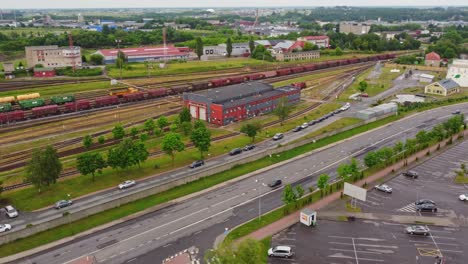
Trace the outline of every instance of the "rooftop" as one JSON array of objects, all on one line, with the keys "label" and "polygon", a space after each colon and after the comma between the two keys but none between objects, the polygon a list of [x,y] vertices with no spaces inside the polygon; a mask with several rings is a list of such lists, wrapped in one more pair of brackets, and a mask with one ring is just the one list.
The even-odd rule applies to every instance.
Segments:
[{"label": "rooftop", "polygon": [[440,55],[434,52],[429,52],[431,53],[426,54],[425,59],[428,60],[439,60],[441,59]]},{"label": "rooftop", "polygon": [[211,99],[213,103],[222,103],[231,100],[236,100],[250,94],[260,93],[269,91],[273,89],[271,85],[260,82],[248,82],[240,84],[231,85],[219,88],[210,89],[202,91],[196,92],[194,93]]},{"label": "rooftop", "polygon": [[329,39],[329,37],[327,36],[307,36],[303,37],[304,39],[309,40],[322,40]]},{"label": "rooftop", "polygon": [[438,82],[438,83],[447,90],[451,90],[456,88],[460,86],[453,80],[451,79],[445,79]]}]

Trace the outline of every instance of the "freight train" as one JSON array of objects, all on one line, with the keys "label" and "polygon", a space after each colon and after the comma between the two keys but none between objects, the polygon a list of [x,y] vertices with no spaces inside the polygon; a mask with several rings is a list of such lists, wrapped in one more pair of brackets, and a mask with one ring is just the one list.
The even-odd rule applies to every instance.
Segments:
[{"label": "freight train", "polygon": [[[50,104],[46,104],[46,101],[40,98],[39,94],[31,94],[23,96],[29,100],[17,100],[13,96],[0,98],[0,124],[19,121],[26,119],[25,110],[31,109],[33,118],[36,118],[60,113],[59,105],[64,104],[64,110],[61,112],[73,112],[113,105],[121,103],[138,101],[172,95],[182,94],[184,92],[189,92],[219,87],[250,81],[260,80],[275,77],[312,71],[334,67],[347,65],[370,61],[387,60],[395,58],[396,54],[383,54],[379,55],[365,57],[327,61],[279,69],[274,71],[269,71],[215,79],[211,80],[195,82],[184,85],[173,86],[168,88],[151,89],[145,92],[141,92],[133,88],[111,90],[108,96],[99,97],[92,100],[84,99],[75,101],[75,97],[72,95],[57,96],[50,98]],[[13,110],[11,104],[16,102],[23,110]],[[302,83],[295,83],[294,86],[302,89],[306,86]]]}]

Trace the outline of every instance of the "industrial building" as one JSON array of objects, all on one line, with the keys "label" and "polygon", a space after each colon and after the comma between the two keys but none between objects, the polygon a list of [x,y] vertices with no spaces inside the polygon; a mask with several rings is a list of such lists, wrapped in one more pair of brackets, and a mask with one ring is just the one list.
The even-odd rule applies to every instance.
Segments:
[{"label": "industrial building", "polygon": [[316,50],[312,50],[314,51],[296,52],[279,53],[275,54],[275,56],[276,60],[281,61],[287,61],[306,60],[320,58],[320,51]]},{"label": "industrial building", "polygon": [[227,125],[231,123],[250,118],[273,111],[276,107],[280,98],[287,97],[288,104],[298,103],[300,99],[300,89],[290,86],[286,86],[274,89],[271,85],[260,82],[248,82],[219,88],[190,93],[183,93],[184,105],[189,108],[193,118],[209,121],[207,122],[218,125]]},{"label": "industrial building", "polygon": [[47,68],[74,67],[81,67],[82,65],[81,51],[80,47],[59,47],[56,45],[49,46],[33,46],[25,47],[26,59],[27,64],[29,68],[32,68],[39,64]]},{"label": "industrial building", "polygon": [[320,48],[329,48],[330,44],[330,40],[328,36],[303,36],[305,37],[301,37],[297,38],[297,41],[305,41],[313,44],[319,47]]},{"label": "industrial building", "polygon": [[367,34],[370,30],[371,26],[370,24],[351,22],[341,22],[339,25],[339,32],[342,33],[349,34],[347,33],[352,33],[356,35],[360,35]]},{"label": "industrial building", "polygon": [[398,108],[397,104],[392,102],[393,103],[388,103],[379,105],[374,107],[366,108],[368,109],[361,110],[356,113],[356,117],[360,119],[367,120],[371,119],[372,118],[377,118],[398,112]]},{"label": "industrial building", "polygon": [[458,83],[451,79],[446,79],[433,83],[426,86],[424,92],[427,94],[431,94],[447,96],[456,93],[458,93],[460,90]]},{"label": "industrial building", "polygon": [[[204,46],[203,48],[203,52],[204,56],[226,56],[227,54],[227,45],[225,43],[215,46]],[[231,56],[234,57],[249,56],[250,54],[250,48],[248,43],[233,43],[232,46],[232,51]]]},{"label": "industrial building", "polygon": [[446,78],[448,78],[454,80],[459,86],[464,87],[468,87],[468,60],[454,59],[452,64],[450,65],[449,66]]},{"label": "industrial building", "polygon": [[187,60],[189,57],[189,50],[187,47],[161,46],[157,46],[155,47],[132,48],[112,49],[103,49],[99,50],[94,54],[99,54],[104,56],[104,64],[111,64],[116,62],[118,52],[121,51],[125,54],[129,62],[159,61],[168,60]]}]

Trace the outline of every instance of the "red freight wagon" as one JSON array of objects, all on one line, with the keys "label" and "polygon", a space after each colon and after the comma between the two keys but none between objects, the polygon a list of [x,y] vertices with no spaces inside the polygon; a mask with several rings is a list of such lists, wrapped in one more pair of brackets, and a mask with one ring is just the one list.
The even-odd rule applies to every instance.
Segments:
[{"label": "red freight wagon", "polygon": [[302,89],[306,88],[306,83],[304,82],[295,82],[297,83],[292,83],[292,87],[293,86],[297,88]]},{"label": "red freight wagon", "polygon": [[229,79],[217,79],[213,80],[209,81],[209,82],[208,86],[213,87],[217,87],[224,86],[228,84],[229,84]]},{"label": "red freight wagon", "polygon": [[338,61],[331,61],[327,62],[328,67],[333,67],[338,66]]},{"label": "red freight wagon", "polygon": [[95,107],[100,107],[110,105],[114,105],[119,103],[119,100],[117,96],[102,96],[104,97],[99,97],[95,99]]},{"label": "red freight wagon", "polygon": [[235,76],[237,77],[232,77],[228,78],[230,84],[238,84],[244,82],[244,77],[242,76]]},{"label": "red freight wagon", "polygon": [[196,90],[201,90],[205,89],[209,87],[209,82],[205,81],[201,81],[203,82],[197,82],[191,83],[191,86],[193,90],[198,91]]},{"label": "red freight wagon", "polygon": [[293,67],[295,68],[291,68],[291,71],[294,73],[299,73],[304,72],[304,68],[302,67]]},{"label": "red freight wagon", "polygon": [[271,78],[277,76],[277,72],[275,71],[269,71],[261,73],[263,74],[265,78]]},{"label": "red freight wagon", "polygon": [[358,58],[355,58],[347,60],[349,61],[349,64],[354,64],[359,62],[359,59]]},{"label": "red freight wagon", "polygon": [[142,92],[134,92],[136,93],[132,93],[123,95],[123,97],[124,101],[129,102],[143,100],[144,98],[144,93]]},{"label": "red freight wagon", "polygon": [[310,64],[312,65],[308,65],[304,66],[305,70],[308,71],[312,71],[318,68],[316,66],[315,64]]},{"label": "red freight wagon", "polygon": [[32,109],[32,113],[33,117],[41,117],[53,114],[57,114],[58,112],[58,105],[46,105],[48,106],[36,107]]},{"label": "red freight wagon", "polygon": [[170,94],[174,95],[178,94],[182,94],[182,93],[187,91],[188,89],[188,87],[184,85],[180,85],[182,86],[174,86],[170,88]]},{"label": "red freight wagon", "polygon": [[265,76],[261,73],[257,73],[256,74],[252,74],[245,76],[249,79],[247,80],[257,80],[265,78]]},{"label": "red freight wagon", "polygon": [[25,119],[24,112],[25,111],[20,110],[16,110],[16,111],[4,113],[0,113],[0,123],[8,123],[23,120]]},{"label": "red freight wagon", "polygon": [[277,70],[277,76],[282,76],[287,75],[291,73],[291,69],[287,68],[289,69],[285,69]]},{"label": "red freight wagon", "polygon": [[158,88],[160,89],[153,89],[148,91],[148,97],[151,98],[155,98],[165,96],[167,93],[167,89],[163,88]]},{"label": "red freight wagon", "polygon": [[91,108],[90,100],[83,99],[75,102],[71,102],[65,103],[65,108],[67,112],[79,111],[89,109]]}]

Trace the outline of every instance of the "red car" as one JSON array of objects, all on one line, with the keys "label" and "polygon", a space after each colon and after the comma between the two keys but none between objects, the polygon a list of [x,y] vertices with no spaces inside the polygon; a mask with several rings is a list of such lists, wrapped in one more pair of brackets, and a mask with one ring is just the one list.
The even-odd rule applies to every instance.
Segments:
[{"label": "red car", "polygon": [[364,97],[368,97],[370,96],[366,93],[361,93],[361,95],[359,96]]}]

